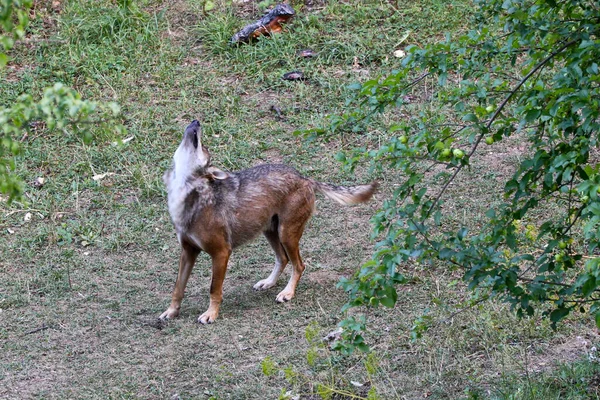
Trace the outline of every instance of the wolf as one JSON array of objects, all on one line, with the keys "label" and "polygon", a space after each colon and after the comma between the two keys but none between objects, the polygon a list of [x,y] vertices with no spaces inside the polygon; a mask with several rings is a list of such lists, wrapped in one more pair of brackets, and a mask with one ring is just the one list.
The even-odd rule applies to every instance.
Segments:
[{"label": "wolf", "polygon": [[320,182],[304,177],[292,167],[276,164],[261,165],[237,172],[226,172],[212,165],[210,152],[201,142],[201,125],[196,119],[185,129],[181,143],[174,154],[172,167],[165,173],[163,179],[167,189],[168,208],[181,248],[179,268],[171,303],[167,310],[159,316],[162,320],[178,317],[187,282],[198,255],[203,250],[212,258],[212,272],[209,307],[198,319],[199,324],[213,323],[218,316],[223,296],[223,284],[231,251],[263,233],[275,253],[275,267],[269,276],[253,285],[255,290],[265,290],[274,286],[278,278],[289,262],[293,264],[293,271],[287,285],[276,297],[276,302],[284,302],[293,298],[299,281],[305,269],[299,250],[299,243],[306,225],[314,210],[316,191],[341,204],[348,205],[366,202],[372,197],[378,185],[374,182],[367,185],[345,187]]}]

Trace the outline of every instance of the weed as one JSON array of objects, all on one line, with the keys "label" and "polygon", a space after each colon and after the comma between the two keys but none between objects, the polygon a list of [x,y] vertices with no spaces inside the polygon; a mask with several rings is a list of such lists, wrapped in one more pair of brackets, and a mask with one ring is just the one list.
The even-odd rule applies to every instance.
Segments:
[{"label": "weed", "polygon": [[[560,364],[556,370],[543,372],[530,377],[509,373],[502,376],[502,384],[494,388],[492,398],[496,399],[517,400],[529,400],[545,398],[588,399],[600,399],[600,391],[598,379],[600,368],[598,364],[585,360],[579,360],[571,364]],[[477,398],[473,393],[471,398]]]},{"label": "weed", "polygon": [[277,370],[276,366],[272,359],[270,357],[266,357],[260,362],[261,366],[262,372],[265,376],[269,377],[273,375]]}]

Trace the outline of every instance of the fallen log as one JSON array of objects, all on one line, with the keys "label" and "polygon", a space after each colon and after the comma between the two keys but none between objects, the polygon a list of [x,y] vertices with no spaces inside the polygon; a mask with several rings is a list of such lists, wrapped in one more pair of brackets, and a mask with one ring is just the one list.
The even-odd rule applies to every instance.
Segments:
[{"label": "fallen log", "polygon": [[253,23],[248,25],[231,37],[231,44],[246,43],[262,35],[268,36],[273,33],[281,32],[284,28],[280,25],[289,21],[295,14],[295,12],[291,5],[283,3],[276,6],[259,20]]}]

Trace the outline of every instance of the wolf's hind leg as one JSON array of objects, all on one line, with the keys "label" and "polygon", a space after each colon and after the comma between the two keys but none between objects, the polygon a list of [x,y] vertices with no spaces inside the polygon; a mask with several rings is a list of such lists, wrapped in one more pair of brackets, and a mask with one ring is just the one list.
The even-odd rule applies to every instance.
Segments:
[{"label": "wolf's hind leg", "polygon": [[289,261],[287,255],[279,238],[279,226],[278,217],[274,215],[271,226],[267,231],[263,232],[265,236],[275,253],[275,266],[268,278],[259,281],[252,287],[256,290],[265,290],[271,288],[276,284],[277,280]]},{"label": "wolf's hind leg", "polygon": [[281,241],[287,255],[288,255],[293,266],[293,271],[289,281],[285,288],[277,295],[276,300],[278,302],[284,302],[289,300],[294,297],[297,285],[305,269],[305,266],[300,255],[299,248],[299,244],[304,228],[304,222],[301,225],[290,228],[283,226],[281,228]]},{"label": "wolf's hind leg", "polygon": [[284,302],[289,300],[294,297],[296,288],[305,268],[303,261],[300,255],[299,244],[306,224],[310,218],[314,209],[315,197],[312,187],[305,186],[304,190],[298,190],[287,199],[286,206],[281,212],[279,218],[279,238],[286,254],[293,266],[293,270],[287,285],[276,297],[276,302]]}]

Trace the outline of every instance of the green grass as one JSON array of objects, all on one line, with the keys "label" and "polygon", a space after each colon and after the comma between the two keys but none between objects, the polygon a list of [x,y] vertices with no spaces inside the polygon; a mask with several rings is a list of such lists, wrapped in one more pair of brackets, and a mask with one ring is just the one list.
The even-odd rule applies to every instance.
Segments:
[{"label": "green grass", "polygon": [[[397,307],[392,310],[368,310],[369,336],[374,352],[345,358],[328,350],[318,339],[335,329],[345,297],[334,285],[368,259],[374,244],[369,241],[369,217],[394,189],[395,175],[374,176],[364,167],[353,173],[342,170],[334,159],[336,152],[357,145],[376,147],[383,134],[377,127],[360,134],[309,143],[292,132],[323,124],[326,115],[341,112],[350,93],[346,86],[387,73],[400,63],[393,55],[403,34],[411,32],[402,46],[423,44],[466,29],[469,1],[421,0],[405,4],[383,1],[293,1],[299,14],[282,34],[240,46],[227,45],[232,33],[260,15],[254,2],[230,5],[216,0],[216,8],[204,15],[199,1],[136,1],[131,10],[120,9],[113,1],[62,2],[60,10],[38,6],[27,41],[12,52],[13,61],[0,80],[0,105],[7,105],[23,92],[39,95],[57,80],[77,89],[85,98],[116,101],[123,107],[123,121],[132,140],[121,146],[113,144],[118,138],[97,133],[95,141],[87,146],[71,131],[50,133],[42,127],[27,138],[15,172],[25,181],[26,202],[0,207],[0,398],[278,398],[283,391],[304,398],[347,398],[348,393],[363,397],[377,393],[380,398],[511,398],[528,398],[529,393],[549,393],[547,398],[577,398],[578,393],[595,395],[597,364],[573,363],[572,354],[584,355],[586,346],[576,346],[568,353],[550,351],[582,335],[590,346],[599,340],[587,321],[574,320],[556,332],[537,318],[518,322],[505,306],[486,302],[449,317],[466,305],[470,296],[454,273],[439,265],[406,265],[404,272],[415,277],[414,284],[400,287]],[[315,179],[352,184],[378,178],[383,186],[374,203],[343,209],[321,198],[301,244],[307,269],[294,300],[282,305],[273,302],[286,277],[272,291],[254,292],[251,285],[269,274],[274,257],[263,239],[233,253],[225,285],[225,299],[217,324],[199,327],[194,320],[207,308],[210,273],[207,256],[201,256],[189,282],[180,318],[165,325],[155,320],[168,305],[177,270],[178,246],[166,208],[166,196],[161,179],[187,123],[195,117],[204,123],[204,140],[219,167],[234,170],[265,162],[286,162]],[[481,224],[474,210],[495,199],[498,178],[508,174],[520,150],[515,142],[459,180],[446,203],[455,220]],[[427,310],[436,323],[417,344],[408,339],[413,322]],[[282,73],[300,69],[309,77],[307,82],[283,82]],[[545,357],[553,357],[541,373],[528,369],[527,359],[540,364]],[[313,59],[298,59],[296,52],[307,47],[318,53]],[[427,100],[418,101],[407,112],[418,112]],[[30,184],[42,176],[47,182],[39,189]],[[270,106],[281,108],[284,119],[277,119]],[[112,172],[98,181],[92,177]]]},{"label": "green grass", "polygon": [[[531,376],[527,375],[517,375],[509,373],[502,377],[501,384],[495,387],[490,397],[494,399],[524,400],[545,399],[600,399],[600,366],[596,361],[578,360],[568,364],[560,363],[552,370]],[[468,392],[471,399],[483,398],[482,391]]]}]

